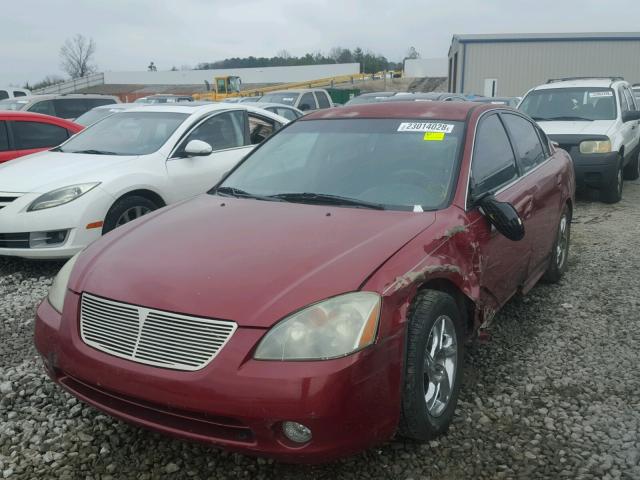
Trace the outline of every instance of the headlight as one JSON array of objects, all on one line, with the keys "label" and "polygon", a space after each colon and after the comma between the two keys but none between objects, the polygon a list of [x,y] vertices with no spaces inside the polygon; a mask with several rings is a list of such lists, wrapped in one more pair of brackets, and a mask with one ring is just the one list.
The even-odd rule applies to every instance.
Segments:
[{"label": "headlight", "polygon": [[580,143],[580,152],[584,154],[601,153],[607,153],[611,152],[611,143],[608,139],[603,141],[585,141]]},{"label": "headlight", "polygon": [[267,333],[258,346],[254,358],[261,360],[312,360],[327,359],[345,356],[371,344],[375,339],[380,311],[381,299],[378,294],[370,292],[354,292],[335,297],[310,306],[284,319]]},{"label": "headlight", "polygon": [[54,279],[53,283],[49,291],[48,298],[49,302],[58,312],[62,312],[70,275],[80,253],[78,253],[66,262]]},{"label": "headlight", "polygon": [[100,182],[93,183],[88,183],[73,185],[54,190],[40,196],[29,205],[27,211],[35,211],[54,207],[62,205],[72,201],[88,192],[100,184]]}]

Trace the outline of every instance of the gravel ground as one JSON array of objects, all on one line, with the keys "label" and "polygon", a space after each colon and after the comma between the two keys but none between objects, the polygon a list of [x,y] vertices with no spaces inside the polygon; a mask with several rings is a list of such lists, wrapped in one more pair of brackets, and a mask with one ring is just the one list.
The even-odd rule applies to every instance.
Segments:
[{"label": "gravel ground", "polygon": [[637,350],[640,343],[640,248],[640,182],[626,182],[623,202],[613,206],[582,198],[577,205],[572,234],[570,269],[560,285],[538,285],[527,298],[515,298],[497,318],[491,330],[493,341],[468,349],[465,383],[455,421],[448,435],[425,446],[396,441],[335,464],[317,467],[292,466],[221,452],[200,445],[174,440],[118,422],[82,404],[53,385],[44,374],[31,343],[34,307],[45,294],[60,263],[36,263],[0,258],[0,478],[146,479],[162,477],[181,478],[316,479],[362,478],[398,479],[509,478],[605,478],[640,479],[640,363]]}]

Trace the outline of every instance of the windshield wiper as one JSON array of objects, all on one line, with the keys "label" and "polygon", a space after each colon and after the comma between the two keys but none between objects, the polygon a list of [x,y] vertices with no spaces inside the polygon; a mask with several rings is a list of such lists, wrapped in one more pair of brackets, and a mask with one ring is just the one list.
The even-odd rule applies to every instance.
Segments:
[{"label": "windshield wiper", "polygon": [[107,151],[92,149],[85,149],[87,150],[68,151],[67,153],[89,154],[98,155],[119,155],[118,153]]},{"label": "windshield wiper", "polygon": [[555,116],[553,117],[549,117],[545,118],[541,117],[531,117],[536,121],[594,121],[593,119],[577,116]]},{"label": "windshield wiper", "polygon": [[250,193],[238,188],[225,186],[222,186],[210,192],[218,195],[227,196],[239,198],[246,198],[263,200],[272,201],[283,201],[283,200],[270,196],[266,196],[255,194]]},{"label": "windshield wiper", "polygon": [[285,193],[273,195],[270,197],[281,199],[285,201],[294,202],[315,204],[340,205],[350,206],[360,208],[365,208],[381,210],[385,209],[384,205],[352,198],[328,194],[302,192],[300,193]]}]

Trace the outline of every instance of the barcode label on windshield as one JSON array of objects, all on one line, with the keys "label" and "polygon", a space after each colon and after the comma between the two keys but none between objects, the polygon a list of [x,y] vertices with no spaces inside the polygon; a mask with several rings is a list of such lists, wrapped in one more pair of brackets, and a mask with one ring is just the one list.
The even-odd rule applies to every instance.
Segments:
[{"label": "barcode label on windshield", "polygon": [[594,92],[589,92],[589,98],[605,97],[609,97],[613,96],[613,92],[609,91],[598,91]]},{"label": "barcode label on windshield", "polygon": [[450,124],[443,123],[427,122],[404,122],[399,125],[397,132],[435,132],[450,133],[454,130],[454,125]]}]

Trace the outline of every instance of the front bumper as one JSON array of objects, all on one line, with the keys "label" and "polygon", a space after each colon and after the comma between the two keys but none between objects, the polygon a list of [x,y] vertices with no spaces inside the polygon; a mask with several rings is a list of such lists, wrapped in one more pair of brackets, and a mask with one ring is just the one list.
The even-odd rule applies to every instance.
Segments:
[{"label": "front bumper", "polygon": [[[79,295],[68,291],[63,315],[58,314],[45,299],[38,309],[35,332],[35,343],[53,380],[78,398],[113,416],[131,423],[184,439],[199,441],[231,450],[296,463],[320,463],[349,455],[389,439],[397,428],[400,402],[403,336],[399,334],[350,356],[330,361],[286,362],[257,361],[252,359],[252,352],[265,330],[253,328],[239,328],[214,360],[203,369],[192,372],[170,370],[144,365],[115,357],[89,347],[80,340],[78,322]],[[295,445],[281,434],[281,422],[287,420],[302,423],[311,429],[313,437],[306,445]]]},{"label": "front bumper", "polygon": [[579,147],[575,146],[568,150],[573,162],[576,179],[576,185],[579,187],[590,187],[598,189],[605,188],[615,183],[619,166],[618,153],[614,152],[602,154],[583,154],[579,152]]},{"label": "front bumper", "polygon": [[0,240],[17,235],[21,238],[25,235],[63,230],[68,230],[65,241],[52,246],[32,248],[21,245],[20,248],[10,248],[7,243],[0,241],[0,256],[14,256],[33,259],[60,259],[69,258],[100,237],[102,233],[101,228],[86,229],[87,224],[104,220],[107,212],[113,202],[113,198],[98,187],[85,195],[64,205],[45,210],[28,212],[27,208],[41,194],[35,193],[21,194],[16,200],[4,205],[0,212]]}]

